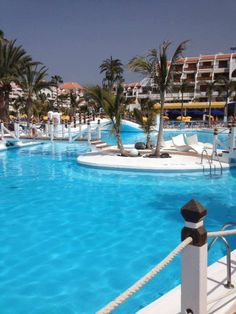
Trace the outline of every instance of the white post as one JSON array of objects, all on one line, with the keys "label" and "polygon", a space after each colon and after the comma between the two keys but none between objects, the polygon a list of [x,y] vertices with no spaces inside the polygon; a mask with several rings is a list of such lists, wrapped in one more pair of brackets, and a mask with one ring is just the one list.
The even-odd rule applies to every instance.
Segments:
[{"label": "white post", "polygon": [[97,133],[97,137],[100,141],[101,137],[101,128],[100,119],[98,119]]},{"label": "white post", "polygon": [[49,134],[50,124],[49,119],[45,125],[45,135],[48,136],[49,136]]},{"label": "white post", "polygon": [[72,142],[72,138],[71,129],[71,123],[69,120],[68,125],[68,136],[69,142]]},{"label": "white post", "polygon": [[235,148],[236,148],[236,126],[233,124],[230,130],[229,135],[229,150],[232,154],[233,153]]},{"label": "white post", "polygon": [[53,134],[54,136],[53,131],[53,121],[50,121],[50,126],[49,130],[50,136],[50,140],[53,141]]},{"label": "white post", "polygon": [[218,137],[218,131],[216,127],[214,130],[213,145],[212,158],[214,158],[217,154]]},{"label": "white post", "polygon": [[1,140],[5,139],[4,138],[4,124],[2,121],[1,126]]},{"label": "white post", "polygon": [[14,129],[16,138],[19,139],[20,135],[19,128],[19,121],[17,120],[14,124]]},{"label": "white post", "polygon": [[62,132],[62,138],[64,138],[65,134],[65,128],[64,121],[61,122]]},{"label": "white post", "polygon": [[180,210],[185,220],[185,226],[182,230],[182,240],[183,240],[190,236],[194,240],[191,244],[185,248],[182,254],[182,267],[181,290],[181,314],[207,314],[207,254],[208,256],[207,247],[207,233],[204,227],[203,220],[207,213],[207,209],[203,207],[200,203],[195,200],[191,200]]},{"label": "white post", "polygon": [[88,138],[87,138],[89,145],[91,141],[91,127],[89,119],[87,122],[87,126]]},{"label": "white post", "polygon": [[79,139],[82,139],[82,127],[81,123],[82,123],[80,118],[79,120]]}]

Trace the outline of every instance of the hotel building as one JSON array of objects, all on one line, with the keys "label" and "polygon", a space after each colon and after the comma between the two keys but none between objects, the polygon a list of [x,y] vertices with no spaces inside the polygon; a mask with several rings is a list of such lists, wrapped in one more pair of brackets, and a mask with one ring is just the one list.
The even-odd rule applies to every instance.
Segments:
[{"label": "hotel building", "polygon": [[[186,81],[187,86],[183,94],[184,102],[189,103],[195,102],[202,103],[207,103],[208,99],[207,94],[207,83],[221,78],[225,78],[236,82],[236,53],[226,54],[219,54],[213,55],[201,55],[198,57],[188,57],[179,59],[174,67],[173,80],[173,85],[171,90],[166,95],[166,102],[172,103],[176,103],[180,102],[182,97],[180,89],[182,83]],[[139,99],[148,97],[151,99],[159,99],[159,96],[149,79],[145,78],[140,82],[128,84],[125,85],[125,93],[127,97],[135,97]],[[213,102],[224,102],[224,94],[222,94],[218,91],[213,91]],[[219,108],[223,106],[219,104]],[[231,96],[234,97],[235,93]],[[232,98],[227,101],[233,100]]]}]

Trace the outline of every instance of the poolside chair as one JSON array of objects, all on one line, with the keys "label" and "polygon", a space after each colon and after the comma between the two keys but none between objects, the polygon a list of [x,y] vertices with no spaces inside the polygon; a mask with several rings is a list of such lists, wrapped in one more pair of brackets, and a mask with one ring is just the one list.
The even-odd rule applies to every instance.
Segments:
[{"label": "poolside chair", "polygon": [[172,138],[172,142],[175,148],[179,151],[183,152],[187,152],[191,150],[192,150],[197,153],[200,154],[202,153],[203,149],[202,147],[196,144],[191,144],[193,145],[186,144],[185,139],[183,134],[180,134],[180,135],[173,137]]},{"label": "poolside chair", "polygon": [[194,146],[197,145],[203,149],[201,150],[206,149],[212,149],[213,147],[214,146],[210,143],[203,143],[198,141],[198,137],[197,134],[191,135],[193,136],[187,136],[186,134],[184,135],[186,143],[191,146],[194,145]]}]

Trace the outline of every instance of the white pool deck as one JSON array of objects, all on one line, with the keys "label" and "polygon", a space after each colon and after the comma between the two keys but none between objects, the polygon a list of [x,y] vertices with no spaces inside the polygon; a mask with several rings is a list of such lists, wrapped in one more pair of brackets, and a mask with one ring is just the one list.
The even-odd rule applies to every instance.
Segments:
[{"label": "white pool deck", "polygon": [[[224,288],[224,284],[226,283],[226,261],[225,257],[208,267],[207,285],[208,287],[208,309],[207,314],[232,314],[236,313],[236,250],[231,253],[231,257],[232,283],[235,288],[231,289]],[[137,314],[184,314],[181,311],[181,289],[180,285],[179,285],[158,299],[142,309],[137,312]]]},{"label": "white pool deck", "polygon": [[[203,165],[207,174],[209,170],[209,162],[205,159],[203,160],[203,164],[201,164],[201,156],[196,154],[179,154],[176,152],[169,152],[172,158],[150,158],[141,156],[135,157],[124,157],[120,156],[116,153],[111,153],[104,151],[99,152],[93,152],[81,155],[77,158],[78,163],[84,165],[94,167],[106,168],[113,169],[117,169],[145,171],[170,172],[184,172],[203,171]],[[217,161],[213,163],[212,167],[217,170],[220,170],[220,165]],[[221,163],[223,169],[229,169],[229,164],[225,163]]]},{"label": "white pool deck", "polygon": [[18,148],[20,148],[32,146],[44,144],[42,142],[36,141],[25,142],[19,141],[14,142],[14,145],[10,146],[7,146],[5,141],[3,142],[0,141],[0,151],[5,151],[9,149]]}]

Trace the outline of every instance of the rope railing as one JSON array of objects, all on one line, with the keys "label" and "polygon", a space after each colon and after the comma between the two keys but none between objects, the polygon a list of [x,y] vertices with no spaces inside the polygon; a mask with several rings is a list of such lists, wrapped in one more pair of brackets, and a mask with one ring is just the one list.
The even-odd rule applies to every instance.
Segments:
[{"label": "rope railing", "polygon": [[[180,253],[194,240],[190,236],[183,241],[169,254],[149,272],[135,283],[129,288],[108,304],[97,312],[96,314],[107,314],[111,313],[114,309],[123,303],[131,296],[139,290],[146,284],[156,275],[163,269]],[[234,235],[236,234],[236,229],[232,229],[234,230],[219,231],[213,232],[208,232],[207,235],[209,237],[221,237],[225,236]]]},{"label": "rope railing", "polygon": [[150,271],[124,292],[103,308],[98,311],[97,314],[108,314],[125,301],[131,296],[139,290],[147,283],[157,274],[171,262],[180,252],[192,242],[192,238],[188,237],[183,241],[169,254],[159,263]]},{"label": "rope railing", "polygon": [[224,236],[235,235],[236,233],[236,229],[231,229],[233,230],[219,231],[213,232],[209,232],[207,233],[208,237],[213,237]]}]

